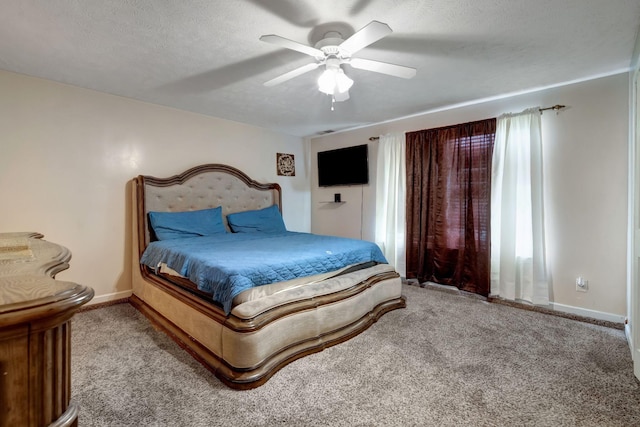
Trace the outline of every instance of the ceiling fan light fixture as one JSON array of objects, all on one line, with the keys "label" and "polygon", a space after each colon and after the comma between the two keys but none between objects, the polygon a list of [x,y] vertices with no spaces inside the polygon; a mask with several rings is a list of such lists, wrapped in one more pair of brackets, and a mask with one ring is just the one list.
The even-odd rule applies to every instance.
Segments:
[{"label": "ceiling fan light fixture", "polygon": [[415,68],[362,58],[352,58],[352,55],[393,32],[387,24],[374,20],[344,40],[340,31],[329,31],[325,32],[322,39],[316,42],[314,47],[296,42],[273,34],[260,36],[260,40],[269,43],[305,54],[314,58],[315,62],[295,69],[270,80],[264,83],[265,86],[273,86],[284,82],[325,65],[325,70],[318,79],[318,88],[321,92],[331,96],[332,108],[334,103],[349,100],[349,90],[354,82],[341,70],[341,65],[347,63],[353,68],[374,72],[407,79],[415,76],[416,72]]},{"label": "ceiling fan light fixture", "polygon": [[344,93],[348,91],[354,83],[353,80],[348,77],[340,67],[328,67],[321,75],[318,80],[318,86],[320,91],[328,95],[333,95],[337,93]]}]

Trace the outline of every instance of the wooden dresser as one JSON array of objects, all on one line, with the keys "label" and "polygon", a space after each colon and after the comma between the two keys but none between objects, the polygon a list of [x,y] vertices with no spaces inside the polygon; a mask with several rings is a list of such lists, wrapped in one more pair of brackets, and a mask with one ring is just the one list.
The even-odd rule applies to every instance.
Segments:
[{"label": "wooden dresser", "polygon": [[39,233],[0,233],[0,427],[13,426],[37,427],[44,426],[77,426],[78,408],[70,402],[71,392],[71,359],[70,320],[77,309],[92,298],[94,293],[91,288],[73,283],[55,280],[55,274],[69,267],[71,253],[62,246],[43,240]]}]

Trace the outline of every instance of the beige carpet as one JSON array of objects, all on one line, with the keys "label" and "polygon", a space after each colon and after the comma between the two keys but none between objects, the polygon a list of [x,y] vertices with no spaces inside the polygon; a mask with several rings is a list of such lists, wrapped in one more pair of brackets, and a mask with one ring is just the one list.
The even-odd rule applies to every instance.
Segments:
[{"label": "beige carpet", "polygon": [[623,331],[429,289],[404,285],[408,308],[387,313],[366,332],[340,345],[299,360],[282,369],[262,387],[247,391],[231,391],[126,303],[80,313],[73,318],[72,400],[80,405],[80,426],[473,426],[640,426],[640,383],[634,378],[629,349]]}]

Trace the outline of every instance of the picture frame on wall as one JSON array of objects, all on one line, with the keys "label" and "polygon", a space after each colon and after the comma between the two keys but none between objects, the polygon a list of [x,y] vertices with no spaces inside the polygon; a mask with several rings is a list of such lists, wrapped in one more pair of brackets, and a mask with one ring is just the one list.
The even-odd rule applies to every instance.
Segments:
[{"label": "picture frame on wall", "polygon": [[295,176],[295,159],[293,154],[277,153],[276,164],[277,171],[277,175],[284,176]]}]

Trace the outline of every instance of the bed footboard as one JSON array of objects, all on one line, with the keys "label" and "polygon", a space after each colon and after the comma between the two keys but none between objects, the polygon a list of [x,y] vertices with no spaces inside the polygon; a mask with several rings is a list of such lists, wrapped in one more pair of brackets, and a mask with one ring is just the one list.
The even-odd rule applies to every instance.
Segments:
[{"label": "bed footboard", "polygon": [[[319,351],[347,340],[367,329],[386,312],[407,306],[401,292],[401,282],[397,274],[389,271],[376,274],[337,293],[290,302],[267,310],[254,317],[242,318],[232,315],[222,320],[219,312],[197,309],[190,296],[184,295],[177,297],[174,292],[173,285],[160,278],[153,278],[145,284],[147,301],[134,294],[131,299],[132,304],[203,364],[228,386],[237,389],[250,389],[262,385],[281,368],[299,358]],[[355,278],[341,278],[344,282]]]}]

